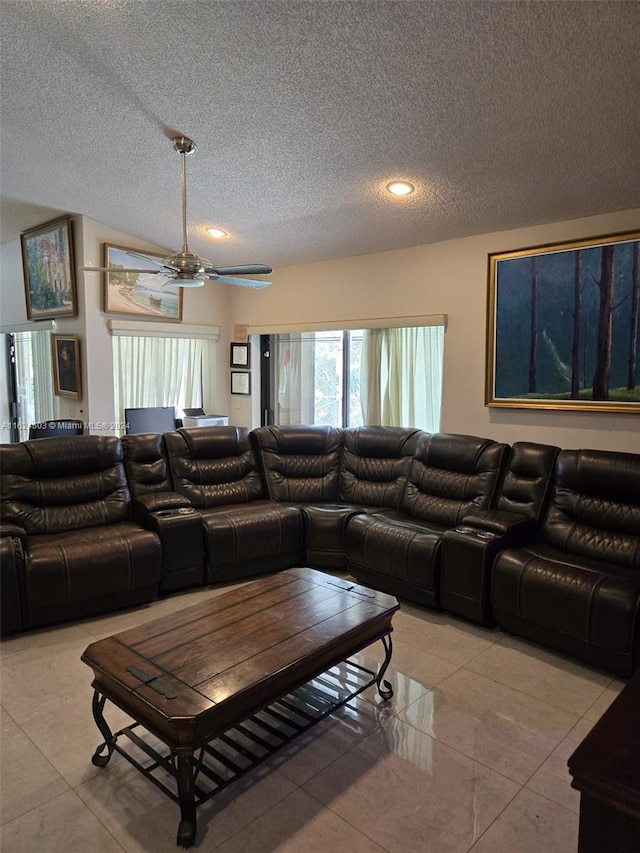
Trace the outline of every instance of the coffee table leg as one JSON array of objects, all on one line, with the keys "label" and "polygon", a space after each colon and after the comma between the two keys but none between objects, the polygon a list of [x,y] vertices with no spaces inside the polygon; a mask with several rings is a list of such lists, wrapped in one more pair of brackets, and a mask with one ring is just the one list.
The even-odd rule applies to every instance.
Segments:
[{"label": "coffee table leg", "polygon": [[181,813],[181,818],[177,835],[177,845],[184,847],[189,847],[195,842],[196,828],[196,813],[194,783],[193,752],[189,750],[176,750],[178,795]]},{"label": "coffee table leg", "polygon": [[[104,767],[109,761],[114,750],[113,746],[114,738],[112,733],[104,717],[103,712],[106,700],[106,696],[101,695],[96,688],[93,695],[92,706],[93,715],[97,726],[105,740],[96,750],[91,760],[95,766]],[[105,748],[107,749],[107,755],[102,754]]]},{"label": "coffee table leg", "polygon": [[376,679],[379,695],[385,700],[390,699],[393,695],[393,688],[389,681],[384,680],[384,675],[390,663],[392,652],[392,641],[390,635],[382,637],[382,642],[385,649],[385,658],[379,669]]}]

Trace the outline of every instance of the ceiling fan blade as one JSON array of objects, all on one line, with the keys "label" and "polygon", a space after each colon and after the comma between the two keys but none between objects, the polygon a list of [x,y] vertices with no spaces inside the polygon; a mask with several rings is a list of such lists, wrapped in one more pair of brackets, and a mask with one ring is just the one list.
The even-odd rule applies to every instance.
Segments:
[{"label": "ceiling fan blade", "polygon": [[162,269],[156,270],[127,268],[117,267],[106,267],[84,266],[77,269],[87,272],[97,272],[120,273],[129,273],[148,274],[153,275],[161,273]]},{"label": "ceiling fan blade", "polygon": [[220,275],[216,273],[205,273],[206,277],[211,280],[226,284],[241,286],[256,289],[262,289],[270,286],[271,282],[262,280],[241,278],[225,275]]},{"label": "ceiling fan blade", "polygon": [[150,257],[141,252],[140,253],[129,250],[127,254],[134,258],[139,258],[152,264],[160,268],[157,272],[162,272],[163,269],[168,269],[174,271],[178,271],[178,268],[173,265],[169,262],[169,258],[164,259],[161,261],[155,258]]},{"label": "ceiling fan blade", "polygon": [[270,266],[262,264],[247,264],[243,265],[218,267],[205,267],[204,273],[215,273],[219,275],[252,275],[269,274],[273,272]]}]

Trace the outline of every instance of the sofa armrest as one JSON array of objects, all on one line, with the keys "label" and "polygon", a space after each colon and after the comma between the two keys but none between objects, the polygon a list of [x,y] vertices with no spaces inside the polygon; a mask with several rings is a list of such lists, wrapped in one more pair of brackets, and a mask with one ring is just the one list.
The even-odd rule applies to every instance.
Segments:
[{"label": "sofa armrest", "polygon": [[160,592],[164,593],[204,583],[204,530],[201,515],[192,506],[187,498],[175,492],[165,491],[138,496],[132,500],[134,520],[143,527],[154,532],[159,536],[161,544],[161,570]]},{"label": "sofa armrest", "polygon": [[25,585],[24,581],[26,536],[25,531],[17,525],[9,523],[0,525],[0,632],[4,634],[20,630],[25,627],[23,601]]},{"label": "sofa armrest", "polygon": [[493,626],[494,622],[490,600],[490,581],[493,564],[497,555],[506,548],[519,547],[537,540],[540,526],[533,520],[509,511],[487,510],[467,514],[460,525],[445,532],[441,547],[441,571],[440,602],[445,609],[485,626]]},{"label": "sofa armrest", "polygon": [[468,527],[478,531],[487,531],[502,536],[508,536],[510,548],[517,544],[537,539],[539,524],[535,521],[513,512],[497,510],[477,510],[463,518],[461,527]]},{"label": "sofa armrest", "polygon": [[147,514],[154,513],[160,510],[184,508],[191,508],[191,502],[184,496],[172,491],[162,491],[158,492],[152,492],[135,497],[132,502],[134,514],[135,518],[139,513],[142,518]]},{"label": "sofa armrest", "polygon": [[0,537],[11,537],[19,539],[23,547],[26,543],[26,533],[24,529],[18,525],[12,522],[2,522],[0,525]]}]

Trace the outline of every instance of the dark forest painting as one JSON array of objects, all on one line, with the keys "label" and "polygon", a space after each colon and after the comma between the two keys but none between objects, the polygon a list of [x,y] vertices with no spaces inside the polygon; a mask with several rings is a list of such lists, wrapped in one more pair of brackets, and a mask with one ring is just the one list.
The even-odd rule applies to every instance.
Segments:
[{"label": "dark forest painting", "polygon": [[489,255],[489,279],[486,404],[490,406],[562,408],[617,411],[640,411],[640,231],[636,233],[498,254]]}]

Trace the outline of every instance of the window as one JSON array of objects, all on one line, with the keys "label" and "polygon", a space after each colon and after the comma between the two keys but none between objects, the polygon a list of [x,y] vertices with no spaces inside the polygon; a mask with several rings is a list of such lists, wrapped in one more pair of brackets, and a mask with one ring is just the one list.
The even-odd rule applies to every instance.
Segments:
[{"label": "window", "polygon": [[50,331],[43,331],[21,331],[13,333],[16,399],[18,416],[18,434],[20,442],[28,439],[29,425],[59,417],[59,399],[54,395],[53,382]]},{"label": "window", "polygon": [[262,353],[269,353],[269,381],[263,387],[263,408],[269,412],[264,421],[282,424],[327,424],[337,426],[358,426],[364,423],[394,426],[414,426],[433,432],[440,430],[444,337],[444,325],[400,328],[379,328],[367,330],[310,331],[262,336]]},{"label": "window", "polygon": [[360,399],[360,353],[362,338],[362,331],[321,331],[268,336],[264,342],[272,360],[273,374],[268,393],[271,402],[264,408],[272,409],[274,422],[281,424],[326,424],[344,426],[356,426],[362,423]]},{"label": "window", "polygon": [[124,408],[175,406],[179,417],[184,407],[204,407],[213,403],[215,386],[215,346],[213,340],[204,339],[117,335],[113,340],[114,386],[116,421],[124,423]]}]

